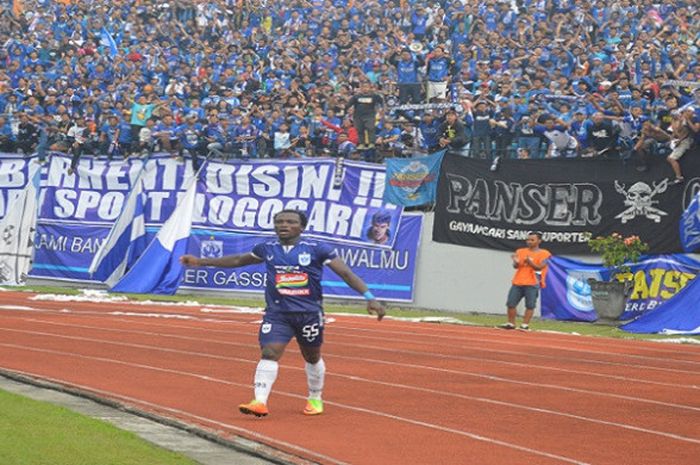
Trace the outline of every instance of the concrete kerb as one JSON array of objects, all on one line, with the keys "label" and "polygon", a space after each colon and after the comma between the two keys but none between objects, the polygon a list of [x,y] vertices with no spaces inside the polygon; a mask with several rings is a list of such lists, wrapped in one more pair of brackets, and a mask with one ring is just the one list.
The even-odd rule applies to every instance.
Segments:
[{"label": "concrete kerb", "polygon": [[[317,465],[317,463],[273,448],[269,446],[238,436],[231,439],[224,438],[196,426],[177,420],[152,413],[114,400],[101,397],[89,391],[70,386],[52,382],[31,376],[0,368],[0,377],[8,380],[46,390],[55,391],[72,397],[89,401],[116,411],[123,412],[134,417],[145,419],[187,434],[224,448],[232,454],[242,454],[252,459],[260,459],[254,464],[259,465]],[[210,465],[195,456],[189,456],[194,460],[205,465]],[[188,455],[186,451],[177,450],[184,455]],[[236,461],[229,461],[226,463],[239,463],[240,459]]]}]

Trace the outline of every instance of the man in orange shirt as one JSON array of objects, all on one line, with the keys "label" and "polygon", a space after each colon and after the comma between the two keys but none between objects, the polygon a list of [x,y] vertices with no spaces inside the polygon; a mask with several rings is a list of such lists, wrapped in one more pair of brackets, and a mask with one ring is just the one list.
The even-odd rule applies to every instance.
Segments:
[{"label": "man in orange shirt", "polygon": [[545,287],[545,280],[548,264],[548,260],[551,256],[550,252],[539,247],[542,241],[542,234],[538,232],[532,232],[527,235],[526,243],[527,247],[518,249],[511,255],[513,267],[516,271],[512,281],[512,285],[507,298],[507,308],[508,322],[498,326],[503,329],[515,329],[517,312],[516,308],[519,302],[524,298],[526,308],[522,322],[518,329],[528,331],[529,323],[533,315],[540,287]]}]

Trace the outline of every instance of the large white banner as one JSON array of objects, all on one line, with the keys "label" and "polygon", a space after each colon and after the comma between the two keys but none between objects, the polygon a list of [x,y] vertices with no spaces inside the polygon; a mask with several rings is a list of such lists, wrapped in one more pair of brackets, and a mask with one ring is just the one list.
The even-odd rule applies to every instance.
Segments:
[{"label": "large white banner", "polygon": [[16,191],[14,196],[8,196],[5,205],[5,214],[0,223],[0,284],[7,285],[20,285],[24,283],[30,270],[34,254],[34,238],[36,230],[38,199],[40,175],[40,165],[37,159],[32,159],[27,163],[26,182],[22,181],[25,175],[22,171],[12,170],[16,182],[24,184],[24,189]]}]

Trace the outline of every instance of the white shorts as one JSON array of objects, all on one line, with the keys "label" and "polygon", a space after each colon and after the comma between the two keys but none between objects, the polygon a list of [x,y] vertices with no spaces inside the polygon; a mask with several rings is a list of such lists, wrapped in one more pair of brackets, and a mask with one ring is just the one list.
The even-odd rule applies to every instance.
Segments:
[{"label": "white shorts", "polygon": [[690,149],[692,142],[692,137],[688,137],[680,141],[675,140],[671,142],[672,153],[667,157],[674,160],[678,160]]},{"label": "white shorts", "polygon": [[447,82],[438,82],[428,81],[427,90],[427,100],[429,101],[434,98],[443,99],[443,101],[446,97],[447,89]]}]

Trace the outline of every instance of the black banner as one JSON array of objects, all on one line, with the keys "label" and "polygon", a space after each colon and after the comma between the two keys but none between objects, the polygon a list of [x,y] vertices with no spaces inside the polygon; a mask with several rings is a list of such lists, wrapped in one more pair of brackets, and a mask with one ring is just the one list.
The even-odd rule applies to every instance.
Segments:
[{"label": "black banner", "polygon": [[467,246],[511,250],[522,247],[528,231],[541,231],[544,235],[544,247],[556,254],[590,254],[586,241],[591,237],[618,232],[626,236],[636,234],[650,245],[650,253],[682,252],[679,236],[679,222],[681,214],[700,187],[700,153],[693,151],[682,158],[681,163],[686,180],[683,184],[673,184],[674,176],[669,164],[662,158],[653,160],[647,172],[639,173],[634,162],[623,163],[619,160],[585,159],[503,160],[496,171],[490,171],[491,162],[450,155],[444,157],[440,172],[433,235],[434,241]]}]

